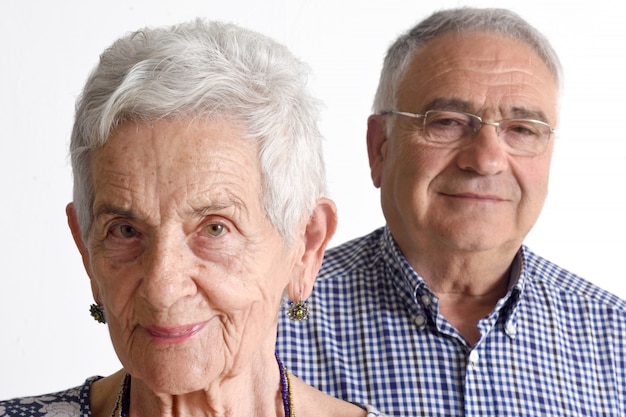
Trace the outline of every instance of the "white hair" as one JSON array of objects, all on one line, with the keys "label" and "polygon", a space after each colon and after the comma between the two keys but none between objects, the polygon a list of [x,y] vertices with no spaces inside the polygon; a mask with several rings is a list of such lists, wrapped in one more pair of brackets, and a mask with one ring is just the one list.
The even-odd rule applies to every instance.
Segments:
[{"label": "white hair", "polygon": [[102,146],[120,124],[127,121],[148,122],[166,118],[226,118],[235,122],[246,132],[246,137],[259,143],[259,157],[263,187],[262,196],[265,211],[269,220],[286,242],[290,243],[297,225],[313,211],[316,200],[325,194],[325,173],[322,150],[322,138],[318,129],[319,103],[307,91],[308,68],[282,45],[258,33],[230,24],[197,20],[169,27],[141,29],[118,40],[102,53],[99,63],[89,77],[77,104],[70,149],[74,178],[74,199],[83,241],[87,241],[93,218],[92,208],[94,200],[90,155]]},{"label": "white hair", "polygon": [[558,56],[548,41],[540,32],[514,12],[505,9],[464,7],[435,12],[398,38],[390,47],[385,58],[378,87],[373,104],[373,113],[378,114],[394,109],[396,104],[397,89],[407,69],[413,58],[427,42],[435,38],[448,33],[465,33],[479,31],[494,32],[523,42],[536,52],[547,66],[554,77],[557,86],[561,87],[562,81],[562,69]]}]

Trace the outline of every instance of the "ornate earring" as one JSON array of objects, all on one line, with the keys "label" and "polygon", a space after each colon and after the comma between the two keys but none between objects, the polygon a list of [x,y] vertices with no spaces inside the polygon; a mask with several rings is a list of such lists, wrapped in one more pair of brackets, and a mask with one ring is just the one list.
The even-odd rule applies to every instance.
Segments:
[{"label": "ornate earring", "polygon": [[90,307],[90,313],[91,315],[94,319],[95,320],[100,323],[106,323],[106,319],[104,310],[102,306],[97,304],[91,304]]},{"label": "ornate earring", "polygon": [[310,305],[301,300],[300,301],[291,303],[288,308],[286,313],[289,318],[294,321],[302,321],[307,319],[309,315],[310,311]]}]

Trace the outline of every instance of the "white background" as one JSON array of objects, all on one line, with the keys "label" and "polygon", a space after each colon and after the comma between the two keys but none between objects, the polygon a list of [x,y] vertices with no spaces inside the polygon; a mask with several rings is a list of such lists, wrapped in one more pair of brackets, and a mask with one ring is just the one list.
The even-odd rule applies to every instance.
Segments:
[{"label": "white background", "polygon": [[0,203],[0,271],[0,399],[59,390],[80,384],[88,375],[113,373],[120,366],[110,345],[106,326],[95,323],[87,313],[91,298],[88,281],[65,221],[64,207],[71,198],[71,175],[66,150],[73,120],[73,103],[101,51],[122,34],[140,27],[169,24],[200,17],[234,22],[277,38],[313,67],[311,83],[314,93],[326,103],[321,130],[325,134],[330,194],[338,204],[340,225],[332,246],[383,225],[376,189],[370,183],[365,144],[365,127],[385,50],[395,37],[437,8],[462,5],[509,7],[518,12],[547,35],[561,56],[565,69],[565,91],[551,177],[551,189],[542,217],[526,241],[535,251],[625,298],[623,258],[626,254],[626,107],[626,46],[626,12],[621,0],[584,2],[534,0],[520,1],[456,1],[386,0],[382,2],[327,0],[220,1],[208,0],[4,1],[0,6]]}]

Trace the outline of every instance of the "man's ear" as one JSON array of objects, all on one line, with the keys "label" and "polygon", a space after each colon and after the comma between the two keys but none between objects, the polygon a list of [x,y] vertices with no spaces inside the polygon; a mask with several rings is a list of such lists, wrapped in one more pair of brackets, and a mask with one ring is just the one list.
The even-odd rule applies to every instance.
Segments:
[{"label": "man's ear", "polygon": [[300,259],[298,261],[291,280],[287,287],[289,298],[293,301],[299,301],[308,298],[312,290],[314,281],[321,266],[325,250],[336,230],[337,224],[337,217],[336,206],[332,200],[326,198],[322,198],[317,201],[316,206],[306,226],[304,234],[304,249]]},{"label": "man's ear", "polygon": [[382,174],[386,152],[387,137],[386,132],[386,119],[384,115],[378,115],[374,114],[369,116],[368,120],[367,137],[367,149],[368,153],[371,176],[373,183],[376,188],[380,188]]},{"label": "man's ear", "polygon": [[91,270],[89,253],[86,244],[83,240],[81,231],[75,207],[73,203],[69,203],[66,207],[66,213],[70,230],[75,243],[80,253],[84,267],[90,279],[93,296],[95,301],[99,303],[99,290],[95,282],[92,277]]}]

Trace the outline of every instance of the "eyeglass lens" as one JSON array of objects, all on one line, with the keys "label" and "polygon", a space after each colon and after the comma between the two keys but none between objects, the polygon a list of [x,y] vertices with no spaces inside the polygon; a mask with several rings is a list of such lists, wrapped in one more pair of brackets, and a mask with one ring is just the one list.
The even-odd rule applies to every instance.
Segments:
[{"label": "eyeglass lens", "polygon": [[497,122],[484,122],[477,116],[465,113],[450,111],[427,111],[423,120],[425,138],[430,141],[445,144],[450,144],[475,135],[487,124],[495,127],[498,135],[512,150],[527,154],[539,153],[544,150],[548,142],[550,134],[550,127],[542,122],[526,119],[507,119]]}]

